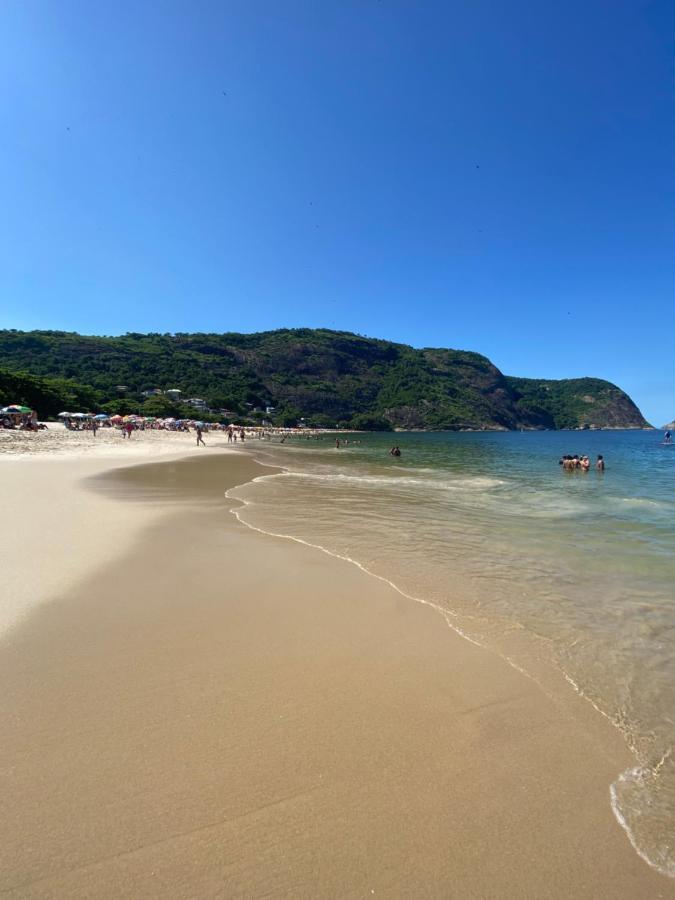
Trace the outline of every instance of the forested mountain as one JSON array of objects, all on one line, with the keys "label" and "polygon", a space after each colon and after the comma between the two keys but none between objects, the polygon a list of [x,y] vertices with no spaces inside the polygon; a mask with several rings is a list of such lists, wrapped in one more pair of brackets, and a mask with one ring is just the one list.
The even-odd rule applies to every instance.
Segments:
[{"label": "forested mountain", "polygon": [[611,427],[645,427],[647,423],[629,397],[610,382],[589,378],[560,381],[544,381],[506,377],[485,357],[477,353],[447,349],[414,349],[406,345],[323,329],[287,329],[253,334],[127,334],[117,337],[98,337],[52,331],[0,331],[0,366],[9,372],[22,372],[41,377],[67,379],[72,393],[76,382],[94,393],[88,405],[123,411],[168,407],[169,400],[143,400],[143,390],[179,388],[183,398],[199,396],[213,408],[225,408],[242,415],[269,406],[277,407],[277,420],[289,423],[302,417],[313,423],[413,429]]}]

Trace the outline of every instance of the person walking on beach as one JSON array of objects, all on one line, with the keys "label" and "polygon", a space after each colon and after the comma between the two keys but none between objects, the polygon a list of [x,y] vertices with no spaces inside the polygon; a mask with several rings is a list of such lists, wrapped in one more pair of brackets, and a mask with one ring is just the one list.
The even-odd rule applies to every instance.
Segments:
[{"label": "person walking on beach", "polygon": [[197,446],[201,445],[206,447],[202,434],[202,428],[199,424],[196,428],[196,435],[197,441],[196,439]]}]

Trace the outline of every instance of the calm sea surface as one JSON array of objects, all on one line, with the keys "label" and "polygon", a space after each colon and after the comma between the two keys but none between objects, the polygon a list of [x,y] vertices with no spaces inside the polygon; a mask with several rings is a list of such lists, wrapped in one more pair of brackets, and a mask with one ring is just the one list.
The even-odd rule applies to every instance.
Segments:
[{"label": "calm sea surface", "polygon": [[[535,677],[542,667],[565,679],[621,730],[635,757],[635,767],[619,774],[610,791],[613,808],[639,853],[662,871],[675,877],[675,546],[675,447],[662,446],[660,432],[528,432],[524,433],[347,435],[350,443],[337,451],[331,438],[252,447],[260,461],[285,467],[284,474],[265,476],[230,493],[247,504],[238,512],[244,522],[263,530],[300,539],[357,562],[412,597],[435,604],[444,611],[450,624],[468,637],[495,650]],[[606,473],[563,472],[557,461],[563,453],[605,455]],[[403,454],[398,460],[387,453],[395,442]]]}]

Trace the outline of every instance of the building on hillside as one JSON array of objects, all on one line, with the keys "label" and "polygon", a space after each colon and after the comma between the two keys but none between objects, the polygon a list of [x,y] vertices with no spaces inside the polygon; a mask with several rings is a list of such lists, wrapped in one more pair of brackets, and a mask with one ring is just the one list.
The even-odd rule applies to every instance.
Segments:
[{"label": "building on hillside", "polygon": [[205,400],[200,398],[190,398],[184,401],[188,405],[189,405],[198,410],[203,411],[207,411],[207,404]]},{"label": "building on hillside", "polygon": [[152,389],[144,390],[141,395],[147,398],[154,396],[159,396],[163,395],[163,391],[157,387]]},{"label": "building on hillside", "polygon": [[180,401],[182,393],[181,389],[174,388],[172,389],[168,389],[164,392],[167,397],[174,401]]}]

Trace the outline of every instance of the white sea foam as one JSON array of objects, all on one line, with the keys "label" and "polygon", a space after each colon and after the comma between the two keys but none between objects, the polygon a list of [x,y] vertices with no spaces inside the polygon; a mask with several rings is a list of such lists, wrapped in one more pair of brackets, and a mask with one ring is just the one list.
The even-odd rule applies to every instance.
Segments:
[{"label": "white sea foam", "polygon": [[[669,845],[651,849],[649,853],[642,847],[636,836],[631,813],[624,807],[619,796],[627,787],[643,795],[649,790],[650,782],[657,778],[660,770],[670,756],[673,748],[669,748],[655,767],[636,766],[625,770],[610,787],[610,799],[611,807],[617,821],[625,832],[634,850],[642,860],[665,876],[675,879],[675,863],[671,856],[671,849]],[[637,815],[638,821],[642,813],[638,811]],[[649,805],[649,800],[644,801]]]},{"label": "white sea foam", "polygon": [[289,471],[279,474],[285,477],[334,484],[352,484],[358,486],[365,486],[410,487],[454,491],[465,489],[486,490],[506,484],[505,480],[483,477],[459,477],[451,479],[427,478],[422,479],[400,475],[395,476],[365,475],[356,475],[337,472],[333,473],[319,473]]}]

